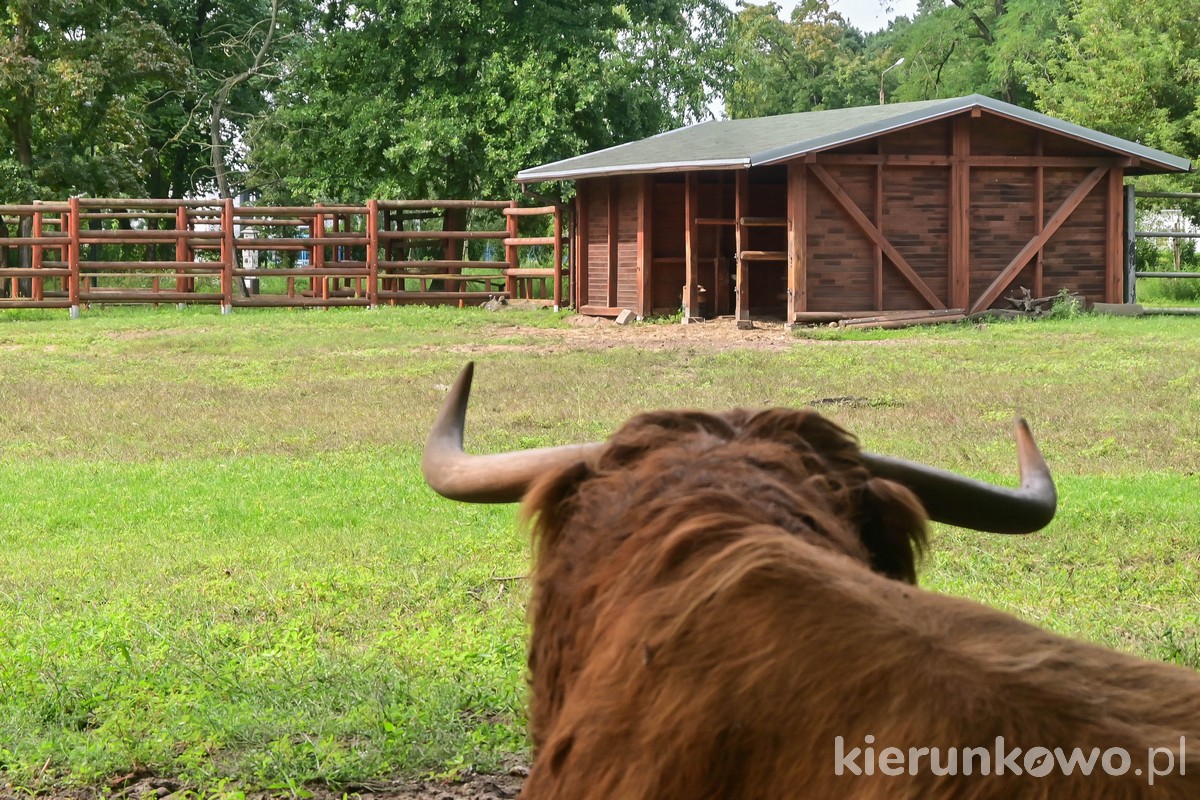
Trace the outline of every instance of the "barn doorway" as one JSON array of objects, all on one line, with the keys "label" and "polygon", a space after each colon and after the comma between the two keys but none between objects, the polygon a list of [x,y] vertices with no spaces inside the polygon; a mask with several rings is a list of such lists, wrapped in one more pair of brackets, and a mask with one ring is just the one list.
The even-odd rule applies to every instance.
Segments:
[{"label": "barn doorway", "polygon": [[788,171],[786,166],[769,166],[751,169],[738,174],[736,213],[737,269],[734,282],[742,288],[737,300],[736,316],[740,322],[756,317],[787,320],[788,263],[787,242],[788,218]]}]

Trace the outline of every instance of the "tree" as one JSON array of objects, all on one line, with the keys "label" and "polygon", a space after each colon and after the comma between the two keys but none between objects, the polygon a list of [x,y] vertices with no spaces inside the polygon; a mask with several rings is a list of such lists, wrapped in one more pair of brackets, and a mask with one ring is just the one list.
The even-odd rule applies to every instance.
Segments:
[{"label": "tree", "polygon": [[[1063,35],[1047,55],[1044,71],[1033,80],[1039,107],[1047,113],[1176,154],[1197,158],[1200,154],[1200,33],[1194,0],[1074,0],[1072,17],[1063,21]],[[1176,179],[1195,187],[1195,176]]]},{"label": "tree", "polygon": [[904,70],[898,71],[895,98],[903,100],[930,99],[980,93],[1032,108],[1033,96],[1027,83],[1044,60],[1043,56],[1057,35],[1059,21],[1066,8],[1066,0],[950,0],[949,4],[938,0],[922,0],[912,24],[894,25],[888,36],[895,52],[906,59]]},{"label": "tree", "polygon": [[165,30],[187,60],[184,80],[159,92],[146,108],[149,142],[147,157],[147,190],[152,197],[178,197],[221,190],[217,172],[233,172],[234,189],[227,186],[224,192],[231,193],[242,183],[245,130],[251,119],[268,109],[267,94],[290,36],[316,14],[305,0],[285,0],[281,3],[262,0],[152,0],[145,13]]},{"label": "tree", "polygon": [[308,42],[291,52],[286,77],[276,92],[277,107],[249,130],[254,185],[270,197],[290,201],[324,200],[359,201],[367,197],[441,197],[500,196],[513,193],[512,177],[520,168],[654,133],[707,112],[708,87],[723,80],[718,43],[727,13],[717,0],[651,0],[623,5],[542,0],[480,0],[470,3],[448,3],[443,0],[378,0],[360,5],[332,3]]},{"label": "tree", "polygon": [[881,68],[877,59],[868,57],[865,37],[839,14],[831,10],[828,0],[807,0],[794,9],[789,23],[779,19],[780,5],[745,5],[735,18],[731,31],[733,74],[730,91],[726,98],[726,110],[731,117],[738,118],[853,106],[874,102],[876,91],[872,83]]},{"label": "tree", "polygon": [[77,193],[106,195],[138,191],[142,183],[147,134],[144,109],[154,90],[180,80],[184,61],[163,30],[131,9],[95,0],[9,0],[0,21],[0,172],[14,179],[0,183],[0,202],[29,201],[38,196],[60,197]]}]

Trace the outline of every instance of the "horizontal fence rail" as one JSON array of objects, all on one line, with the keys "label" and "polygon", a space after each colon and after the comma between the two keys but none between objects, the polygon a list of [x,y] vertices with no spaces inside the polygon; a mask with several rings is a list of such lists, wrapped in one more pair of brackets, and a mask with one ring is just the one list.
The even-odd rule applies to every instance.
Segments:
[{"label": "horizontal fence rail", "polygon": [[[513,201],[462,200],[368,201],[365,205],[235,206],[231,200],[170,200],[73,198],[68,201],[0,206],[0,308],[67,308],[75,315],[83,305],[98,303],[212,303],[227,311],[236,307],[267,306],[325,307],[415,303],[459,305],[491,299],[523,299],[561,309],[565,289],[563,208],[553,205],[525,209]],[[521,264],[530,247],[550,251],[534,266]]]},{"label": "horizontal fence rail", "polygon": [[1192,231],[1159,231],[1135,229],[1136,211],[1136,202],[1138,198],[1153,198],[1200,202],[1200,193],[1180,192],[1136,192],[1132,186],[1125,186],[1125,213],[1126,241],[1125,245],[1126,275],[1125,302],[1132,303],[1137,300],[1136,279],[1143,278],[1183,279],[1200,278],[1200,272],[1188,271],[1166,271],[1144,270],[1138,268],[1135,243],[1137,239],[1200,239],[1200,232]]}]

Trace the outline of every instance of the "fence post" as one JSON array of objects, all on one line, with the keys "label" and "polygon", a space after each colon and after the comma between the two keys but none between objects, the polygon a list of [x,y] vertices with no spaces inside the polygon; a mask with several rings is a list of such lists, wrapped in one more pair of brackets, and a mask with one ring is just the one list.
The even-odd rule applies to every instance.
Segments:
[{"label": "fence post", "polygon": [[[179,263],[192,261],[193,257],[187,242],[187,235],[189,224],[186,205],[180,204],[176,209],[176,218],[175,222],[178,235],[176,240],[175,259]],[[187,291],[186,276],[184,272],[177,267],[176,272],[176,291],[180,293]],[[177,308],[182,308],[185,303],[177,303]]]},{"label": "fence post", "polygon": [[563,254],[562,237],[563,230],[562,219],[562,209],[556,203],[554,213],[554,266],[553,289],[553,309],[556,313],[562,309],[562,258]]},{"label": "fence post", "polygon": [[234,218],[233,198],[224,198],[222,205],[221,220],[222,240],[221,304],[221,314],[229,314],[232,309],[233,279],[233,271],[236,260],[236,254],[233,222]]},{"label": "fence post", "polygon": [[[509,270],[519,269],[519,256],[517,246],[509,244],[505,244],[505,252]],[[516,239],[519,234],[518,218],[514,213],[506,216],[507,235],[509,239]],[[506,274],[505,287],[510,301],[517,299],[517,281],[515,276],[511,274]],[[518,205],[517,200],[511,200],[508,208],[516,209]]]},{"label": "fence post", "polygon": [[[321,270],[324,266],[324,248],[320,241],[324,234],[325,215],[321,212],[322,204],[317,203],[315,207],[317,209],[313,216],[310,231],[310,254],[310,265],[313,270]],[[322,278],[320,296],[322,300],[329,300],[329,278]],[[310,284],[313,298],[317,299],[317,278],[315,273]]]},{"label": "fence post", "polygon": [[367,295],[369,308],[375,308],[378,304],[378,279],[379,215],[378,200],[372,199],[367,202],[368,211],[366,224],[367,232],[367,247],[366,256],[368,275],[368,288]]},{"label": "fence post", "polygon": [[[43,264],[43,249],[41,244],[34,244],[31,249],[31,268],[35,270],[41,269]],[[39,302],[43,300],[43,279],[35,276],[31,281],[30,293],[33,300]],[[43,215],[41,211],[34,211],[32,217],[32,238],[42,238]],[[33,205],[39,205],[36,201]]]},{"label": "fence post", "polygon": [[1136,274],[1137,268],[1136,245],[1136,195],[1134,186],[1130,184],[1124,187],[1125,202],[1124,225],[1125,229],[1124,254],[1125,274],[1124,302],[1132,304],[1136,302]]},{"label": "fence post", "polygon": [[68,267],[70,271],[68,279],[68,294],[70,309],[69,313],[71,319],[77,319],[80,313],[80,206],[78,197],[74,196],[69,199],[69,208],[67,224],[68,232]]}]

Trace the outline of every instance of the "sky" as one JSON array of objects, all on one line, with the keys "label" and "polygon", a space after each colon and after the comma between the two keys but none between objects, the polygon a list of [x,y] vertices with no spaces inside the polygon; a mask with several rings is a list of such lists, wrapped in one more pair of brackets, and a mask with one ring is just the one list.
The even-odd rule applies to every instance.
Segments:
[{"label": "sky", "polygon": [[[831,9],[841,14],[852,25],[867,33],[885,28],[890,20],[896,16],[902,15],[911,17],[915,12],[918,4],[917,0],[830,0]],[[774,0],[782,6],[780,18],[786,20],[790,19],[792,10],[797,4],[796,0]],[[749,0],[755,4],[765,4],[765,0]]]}]

